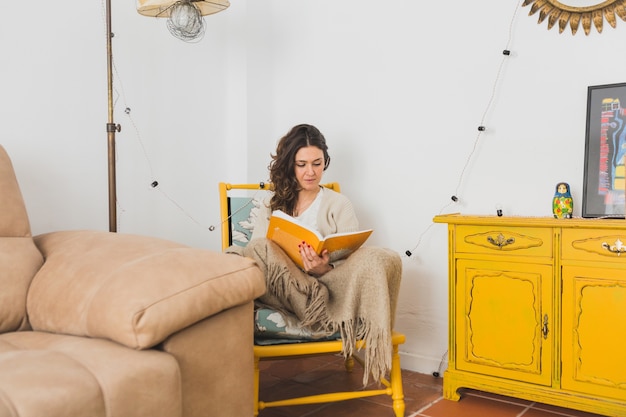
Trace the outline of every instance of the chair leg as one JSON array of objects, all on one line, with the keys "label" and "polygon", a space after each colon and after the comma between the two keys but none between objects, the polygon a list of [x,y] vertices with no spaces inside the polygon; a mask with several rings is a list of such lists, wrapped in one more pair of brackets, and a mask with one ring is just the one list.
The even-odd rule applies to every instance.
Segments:
[{"label": "chair leg", "polygon": [[390,375],[390,380],[392,392],[393,408],[396,417],[405,417],[405,405],[402,382],[400,359],[398,345],[394,343],[392,351],[392,363]]},{"label": "chair leg", "polygon": [[259,364],[260,358],[256,356],[254,358],[254,407],[253,409],[254,413],[254,417],[257,417],[259,413],[259,394],[260,384],[259,380],[260,376]]},{"label": "chair leg", "polygon": [[350,355],[345,359],[344,366],[347,372],[352,372],[354,367],[354,359],[352,355]]}]

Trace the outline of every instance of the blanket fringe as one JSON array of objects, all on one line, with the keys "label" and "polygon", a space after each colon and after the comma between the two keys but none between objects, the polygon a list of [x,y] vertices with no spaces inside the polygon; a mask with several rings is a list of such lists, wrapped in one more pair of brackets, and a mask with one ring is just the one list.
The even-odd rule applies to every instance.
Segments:
[{"label": "blanket fringe", "polygon": [[318,279],[308,275],[299,269],[278,246],[266,239],[254,239],[244,249],[244,255],[252,257],[265,273],[267,293],[257,301],[277,310],[294,314],[302,325],[316,332],[340,333],[343,344],[342,355],[346,358],[355,354],[357,341],[364,341],[364,363],[363,386],[368,384],[370,376],[379,381],[387,375],[391,368],[392,356],[391,330],[401,275],[402,263],[398,255],[386,249],[364,247],[352,254],[344,264]]},{"label": "blanket fringe", "polygon": [[374,380],[379,381],[387,375],[391,369],[392,353],[392,348],[391,335],[387,329],[374,328],[371,324],[360,318],[355,321],[351,320],[340,324],[340,330],[343,343],[343,353],[344,358],[348,358],[361,350],[356,348],[357,341],[364,341],[364,365],[363,386],[368,385],[370,374]]}]

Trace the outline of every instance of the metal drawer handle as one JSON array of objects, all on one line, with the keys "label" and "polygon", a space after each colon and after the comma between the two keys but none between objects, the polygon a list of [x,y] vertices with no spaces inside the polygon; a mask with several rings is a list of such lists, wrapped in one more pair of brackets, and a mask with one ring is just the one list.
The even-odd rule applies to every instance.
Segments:
[{"label": "metal drawer handle", "polygon": [[491,236],[487,237],[487,241],[493,245],[498,247],[499,248],[509,245],[515,242],[515,238],[510,238],[506,239],[502,234],[499,234],[495,239]]},{"label": "metal drawer handle", "polygon": [[612,246],[607,243],[606,242],[602,243],[602,247],[612,253],[618,254],[616,255],[620,257],[621,253],[626,253],[626,245],[625,247],[619,238],[615,241],[615,242],[613,246]]},{"label": "metal drawer handle", "polygon": [[546,339],[547,339],[549,331],[548,324],[548,316],[546,313],[544,316],[542,330],[543,338]]}]

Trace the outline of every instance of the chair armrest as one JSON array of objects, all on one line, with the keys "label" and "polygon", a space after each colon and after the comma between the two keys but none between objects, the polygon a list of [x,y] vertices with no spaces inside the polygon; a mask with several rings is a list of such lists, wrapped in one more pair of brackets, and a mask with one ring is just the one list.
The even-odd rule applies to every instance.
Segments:
[{"label": "chair armrest", "polygon": [[199,321],[232,307],[247,303],[265,292],[263,274],[250,259],[189,247],[157,238],[97,231],[64,231],[35,236],[35,243],[44,256],[45,263],[33,279],[27,298],[27,311],[33,329],[52,332],[111,339],[134,349],[149,348],[161,342],[170,335]]}]

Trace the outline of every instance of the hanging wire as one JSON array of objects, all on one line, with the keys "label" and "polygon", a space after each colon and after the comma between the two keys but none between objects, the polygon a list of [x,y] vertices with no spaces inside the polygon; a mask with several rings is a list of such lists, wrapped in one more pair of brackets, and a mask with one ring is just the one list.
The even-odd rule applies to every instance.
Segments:
[{"label": "hanging wire", "polygon": [[[198,8],[189,0],[180,0],[168,8],[170,15],[167,22],[168,30],[176,37],[187,42],[200,40],[204,35],[206,26],[203,18]],[[516,6],[510,22],[506,47],[491,90],[491,94],[480,121],[480,125],[472,149],[467,158],[459,177],[452,200],[441,208],[438,214],[442,214],[447,208],[458,202],[457,195],[462,183],[469,164],[473,158],[481,138],[485,130],[484,125],[485,120],[494,100],[500,80],[505,61],[510,55],[509,48],[512,38],[514,23],[520,6]],[[127,105],[125,112],[134,128],[136,136],[148,165],[151,176],[154,178],[153,169],[139,130],[132,118],[130,109]],[[179,204],[158,186],[158,182],[154,181],[151,186],[158,189],[173,204],[195,223],[204,228],[214,230],[214,226],[204,226],[191,215]],[[419,246],[424,236],[434,224],[432,222],[418,237],[416,244],[411,251],[407,250],[405,254],[410,257]],[[126,102],[125,94],[122,84],[119,80],[121,91],[115,88],[116,95],[115,104],[120,97]],[[121,79],[114,61],[113,65],[117,80]]]},{"label": "hanging wire", "polygon": [[509,25],[508,37],[501,61],[493,83],[490,96],[486,107],[481,118],[476,137],[471,151],[467,158],[464,166],[459,177],[459,180],[455,189],[454,195],[457,195],[463,180],[465,176],[465,172],[469,165],[477,148],[481,138],[486,129],[484,123],[488,113],[492,106],[501,77],[504,65],[507,60],[510,56],[510,49],[509,49],[512,38],[513,30],[513,25],[517,15],[517,12],[521,5],[516,7]]},{"label": "hanging wire", "polygon": [[[153,166],[148,154],[147,150],[140,131],[132,116],[131,108],[127,104],[126,95],[121,76],[119,74],[114,57],[112,57],[112,65],[115,76],[115,82],[113,86],[113,91],[115,96],[113,102],[113,107],[116,108],[120,99],[122,100],[125,107],[124,112],[133,127],[135,133],[135,137],[138,142],[144,157],[150,174],[150,178],[155,178]],[[166,192],[160,187],[158,181],[153,180],[151,184],[151,188],[158,188],[158,191],[184,214],[195,223],[201,227],[211,231],[215,229],[214,225],[207,226],[203,225],[189,213]],[[106,27],[105,19],[106,9],[104,0],[101,1],[103,21]],[[121,214],[127,212],[117,198],[116,205]],[[117,223],[118,229],[120,229],[122,216],[118,216]],[[116,148],[115,162],[117,163],[118,159],[118,151]]]},{"label": "hanging wire", "polygon": [[[461,171],[455,191],[451,198],[452,201],[443,206],[438,213],[438,215],[442,214],[447,208],[459,201],[458,193],[465,177],[466,171],[473,158],[481,138],[486,129],[484,124],[488,113],[492,106],[497,90],[505,63],[510,56],[510,45],[512,40],[514,23],[516,19],[517,13],[523,2],[523,0],[516,7],[509,23],[508,36],[505,48],[502,53],[503,57],[498,68],[495,79],[492,85],[490,96],[481,118],[478,128],[478,133],[475,138],[472,149],[468,155]],[[431,222],[427,228],[420,234],[414,247],[410,250],[405,251],[405,256],[410,257],[416,251],[420,244],[423,237],[430,229],[435,224]]]}]

